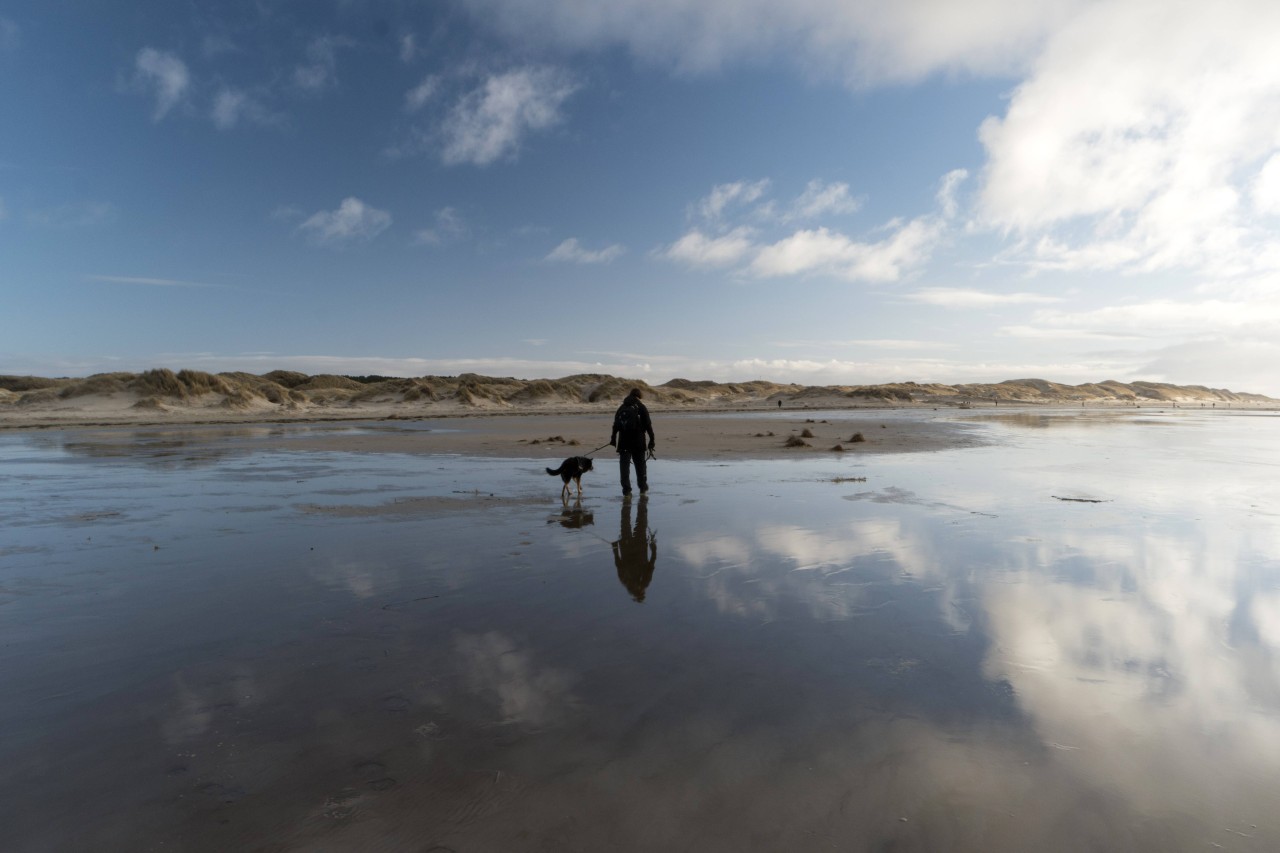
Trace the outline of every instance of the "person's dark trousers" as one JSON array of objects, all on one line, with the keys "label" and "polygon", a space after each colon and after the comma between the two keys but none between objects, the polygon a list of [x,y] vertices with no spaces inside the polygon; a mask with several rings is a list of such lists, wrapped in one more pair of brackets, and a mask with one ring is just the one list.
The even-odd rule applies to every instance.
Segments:
[{"label": "person's dark trousers", "polygon": [[631,493],[630,468],[633,461],[635,466],[638,485],[641,491],[645,493],[648,489],[646,459],[644,450],[634,451],[625,448],[619,449],[620,471],[620,478],[622,490],[624,495]]}]

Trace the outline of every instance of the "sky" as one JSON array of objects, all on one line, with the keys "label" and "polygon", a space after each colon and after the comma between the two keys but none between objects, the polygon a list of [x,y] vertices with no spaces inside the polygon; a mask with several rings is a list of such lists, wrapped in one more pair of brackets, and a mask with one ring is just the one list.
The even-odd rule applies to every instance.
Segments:
[{"label": "sky", "polygon": [[415,376],[469,372],[534,379],[600,372],[658,383],[674,378],[834,384],[997,381],[1033,377],[1074,384],[1115,378],[1280,394],[1280,7],[1274,0],[654,0],[138,0],[0,1],[0,373],[68,376],[156,367]]}]

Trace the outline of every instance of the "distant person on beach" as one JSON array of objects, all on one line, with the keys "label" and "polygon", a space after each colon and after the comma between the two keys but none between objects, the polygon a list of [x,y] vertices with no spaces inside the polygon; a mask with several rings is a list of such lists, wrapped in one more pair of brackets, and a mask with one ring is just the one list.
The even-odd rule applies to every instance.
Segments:
[{"label": "distant person on beach", "polygon": [[[620,462],[620,481],[624,496],[631,495],[630,468],[633,463],[636,471],[637,484],[642,494],[648,491],[646,451],[652,452],[656,444],[649,413],[641,401],[642,395],[640,389],[634,387],[615,413],[609,444],[616,447]],[[648,438],[647,448],[645,442],[646,434]]]}]

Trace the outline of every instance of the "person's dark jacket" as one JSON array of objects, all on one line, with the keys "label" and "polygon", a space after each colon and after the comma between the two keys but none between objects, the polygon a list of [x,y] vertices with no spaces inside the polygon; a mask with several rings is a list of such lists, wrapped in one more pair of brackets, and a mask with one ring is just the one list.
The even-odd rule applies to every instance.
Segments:
[{"label": "person's dark jacket", "polygon": [[[647,409],[640,400],[633,398],[627,398],[615,413],[611,435],[610,443],[615,445],[619,452],[625,449],[638,454],[644,454],[646,447],[645,437],[647,434],[648,440],[647,448],[652,449],[655,443],[655,439],[650,417]],[[637,406],[639,411],[637,420],[639,428],[628,431],[620,429],[623,411],[626,406]]]}]

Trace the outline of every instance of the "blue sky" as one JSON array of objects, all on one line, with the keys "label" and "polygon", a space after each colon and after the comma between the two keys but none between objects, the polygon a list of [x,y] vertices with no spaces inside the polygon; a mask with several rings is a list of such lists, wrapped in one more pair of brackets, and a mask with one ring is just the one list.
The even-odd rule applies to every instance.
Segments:
[{"label": "blue sky", "polygon": [[807,382],[988,381],[1035,376],[1066,382],[1150,379],[1280,394],[1274,369],[1280,349],[1280,61],[1280,6],[1270,2],[1201,3],[1055,0],[813,0],[786,5],[766,0],[558,0],[135,2],[0,2],[0,289],[5,315],[0,372],[66,375],[156,367],[423,375],[475,372],[536,378],[597,371],[661,382],[673,377]]}]

